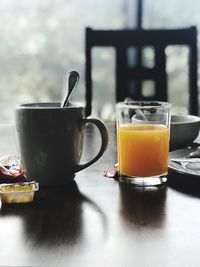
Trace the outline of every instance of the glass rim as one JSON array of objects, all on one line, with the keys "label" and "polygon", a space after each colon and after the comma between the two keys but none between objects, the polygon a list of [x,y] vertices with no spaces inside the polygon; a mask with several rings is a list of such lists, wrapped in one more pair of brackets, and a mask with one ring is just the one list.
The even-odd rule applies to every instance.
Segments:
[{"label": "glass rim", "polygon": [[161,101],[157,101],[153,100],[154,101],[149,100],[145,101],[147,100],[128,100],[130,101],[126,101],[118,102],[116,105],[117,108],[131,108],[144,109],[153,108],[160,109],[167,108],[171,108],[171,104],[168,102]]}]

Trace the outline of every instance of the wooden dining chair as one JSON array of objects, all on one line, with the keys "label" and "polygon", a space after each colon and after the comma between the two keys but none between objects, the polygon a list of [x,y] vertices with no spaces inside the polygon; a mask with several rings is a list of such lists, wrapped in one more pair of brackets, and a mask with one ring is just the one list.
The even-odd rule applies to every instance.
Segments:
[{"label": "wooden dining chair", "polygon": [[[86,28],[85,43],[86,66],[85,70],[86,90],[86,115],[90,115],[92,111],[92,79],[91,75],[92,71],[92,47],[113,47],[116,51],[116,66],[115,70],[116,80],[116,102],[122,101],[127,97],[133,98],[135,100],[153,100],[168,101],[168,93],[165,50],[168,45],[183,45],[188,47],[189,51],[188,70],[189,68],[189,101],[188,106],[189,114],[198,115],[198,101],[197,78],[197,32],[196,27],[194,27],[179,29],[165,29],[143,30],[94,30],[90,28]],[[144,47],[151,47],[154,49],[155,61],[153,67],[149,68],[142,65],[141,52]],[[131,47],[136,47],[138,50],[137,58],[138,60],[136,66],[130,66],[127,59],[127,49]],[[143,95],[141,83],[146,80],[152,80],[155,84],[155,89],[153,94],[149,96]],[[130,83],[132,81],[136,81],[137,86],[133,96],[129,89]]]}]

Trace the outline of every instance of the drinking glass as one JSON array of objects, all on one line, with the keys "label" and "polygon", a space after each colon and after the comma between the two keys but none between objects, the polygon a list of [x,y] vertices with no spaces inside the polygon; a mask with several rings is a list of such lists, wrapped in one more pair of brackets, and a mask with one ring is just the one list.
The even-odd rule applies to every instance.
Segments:
[{"label": "drinking glass", "polygon": [[153,186],[161,184],[167,181],[168,163],[169,144],[170,134],[170,114],[171,106],[168,102],[152,101],[129,101],[116,104],[117,121],[117,141],[118,151],[119,173],[119,180],[122,182],[131,183],[140,186]]}]

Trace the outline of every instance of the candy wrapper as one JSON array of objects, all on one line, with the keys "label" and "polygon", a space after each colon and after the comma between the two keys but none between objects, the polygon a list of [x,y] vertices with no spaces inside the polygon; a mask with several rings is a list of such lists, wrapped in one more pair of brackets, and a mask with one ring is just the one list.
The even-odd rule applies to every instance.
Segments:
[{"label": "candy wrapper", "polygon": [[114,178],[114,179],[118,180],[118,167],[119,167],[118,163],[116,163],[113,169],[109,171],[104,171],[104,177],[110,178]]},{"label": "candy wrapper", "polygon": [[22,166],[19,156],[5,156],[1,158],[0,159],[0,183],[9,183],[26,182],[27,180],[27,176],[26,178],[25,172]]}]

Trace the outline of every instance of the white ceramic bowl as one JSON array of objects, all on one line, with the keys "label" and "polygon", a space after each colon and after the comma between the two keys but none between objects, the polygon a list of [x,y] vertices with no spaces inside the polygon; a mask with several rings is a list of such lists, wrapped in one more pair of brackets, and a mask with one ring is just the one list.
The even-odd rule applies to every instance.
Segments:
[{"label": "white ceramic bowl", "polygon": [[197,137],[199,133],[200,127],[200,117],[191,115],[172,115],[171,118],[170,140],[170,150],[187,147],[188,146],[192,144],[193,142]]}]

